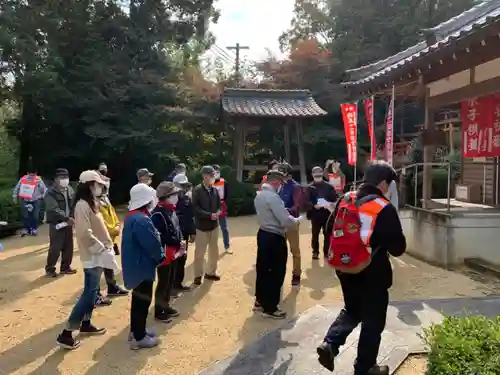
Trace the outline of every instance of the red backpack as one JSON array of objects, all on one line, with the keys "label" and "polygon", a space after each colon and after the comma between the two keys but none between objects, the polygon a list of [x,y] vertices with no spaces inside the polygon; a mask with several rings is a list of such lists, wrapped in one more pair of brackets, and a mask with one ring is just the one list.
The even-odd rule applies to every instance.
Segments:
[{"label": "red backpack", "polygon": [[373,253],[369,244],[370,238],[378,213],[387,205],[388,201],[377,195],[369,195],[357,201],[354,192],[347,194],[340,200],[333,225],[328,256],[328,263],[335,269],[344,273],[357,274],[367,268],[371,262]]}]

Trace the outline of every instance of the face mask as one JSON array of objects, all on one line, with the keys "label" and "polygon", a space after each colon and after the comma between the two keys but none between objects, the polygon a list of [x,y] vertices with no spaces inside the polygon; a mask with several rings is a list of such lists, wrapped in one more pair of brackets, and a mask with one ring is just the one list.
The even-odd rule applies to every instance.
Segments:
[{"label": "face mask", "polygon": [[63,188],[65,188],[69,186],[69,179],[65,178],[66,179],[60,179],[59,181],[59,185]]},{"label": "face mask", "polygon": [[184,194],[190,199],[192,198],[192,192],[190,191],[188,191]]},{"label": "face mask", "polygon": [[216,180],[217,179],[220,179],[220,173],[216,172],[214,176]]},{"label": "face mask", "polygon": [[315,182],[321,182],[323,179],[323,177],[321,176],[314,176],[313,178]]},{"label": "face mask", "polygon": [[166,201],[170,204],[175,206],[178,202],[178,197],[179,196],[176,195],[168,197]]},{"label": "face mask", "polygon": [[92,193],[94,196],[95,197],[100,197],[102,194],[103,189],[102,186],[98,185],[95,184],[92,188]]},{"label": "face mask", "polygon": [[153,202],[150,202],[147,207],[148,212],[150,213],[154,210],[155,206]]}]

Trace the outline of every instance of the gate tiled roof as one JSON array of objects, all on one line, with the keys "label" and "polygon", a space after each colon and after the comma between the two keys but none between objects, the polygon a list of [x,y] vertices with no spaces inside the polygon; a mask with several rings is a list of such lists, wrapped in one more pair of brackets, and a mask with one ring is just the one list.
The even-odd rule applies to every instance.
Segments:
[{"label": "gate tiled roof", "polygon": [[221,105],[225,114],[236,116],[263,117],[286,117],[301,118],[321,116],[328,114],[315,102],[309,90],[278,90],[256,89],[225,89],[221,99]]}]

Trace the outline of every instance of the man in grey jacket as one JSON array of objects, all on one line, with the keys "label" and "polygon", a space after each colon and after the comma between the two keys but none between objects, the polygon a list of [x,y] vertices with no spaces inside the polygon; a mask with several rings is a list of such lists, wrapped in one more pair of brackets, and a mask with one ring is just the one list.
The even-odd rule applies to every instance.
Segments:
[{"label": "man in grey jacket", "polygon": [[259,227],[257,239],[256,286],[254,311],[260,311],[264,316],[276,319],[285,319],[287,314],[278,308],[280,296],[285,276],[288,250],[285,235],[286,230],[296,226],[302,217],[296,218],[290,215],[277,191],[282,183],[284,176],[281,172],[274,170],[268,172],[266,182],[262,184],[260,193],[256,197],[254,201]]}]

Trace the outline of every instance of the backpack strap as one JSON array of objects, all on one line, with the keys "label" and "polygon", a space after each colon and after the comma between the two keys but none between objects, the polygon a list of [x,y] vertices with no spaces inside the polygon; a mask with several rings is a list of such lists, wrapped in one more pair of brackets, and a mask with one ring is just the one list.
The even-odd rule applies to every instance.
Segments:
[{"label": "backpack strap", "polygon": [[376,194],[371,194],[357,200],[356,200],[355,204],[358,208],[362,205],[369,202],[382,197]]}]

